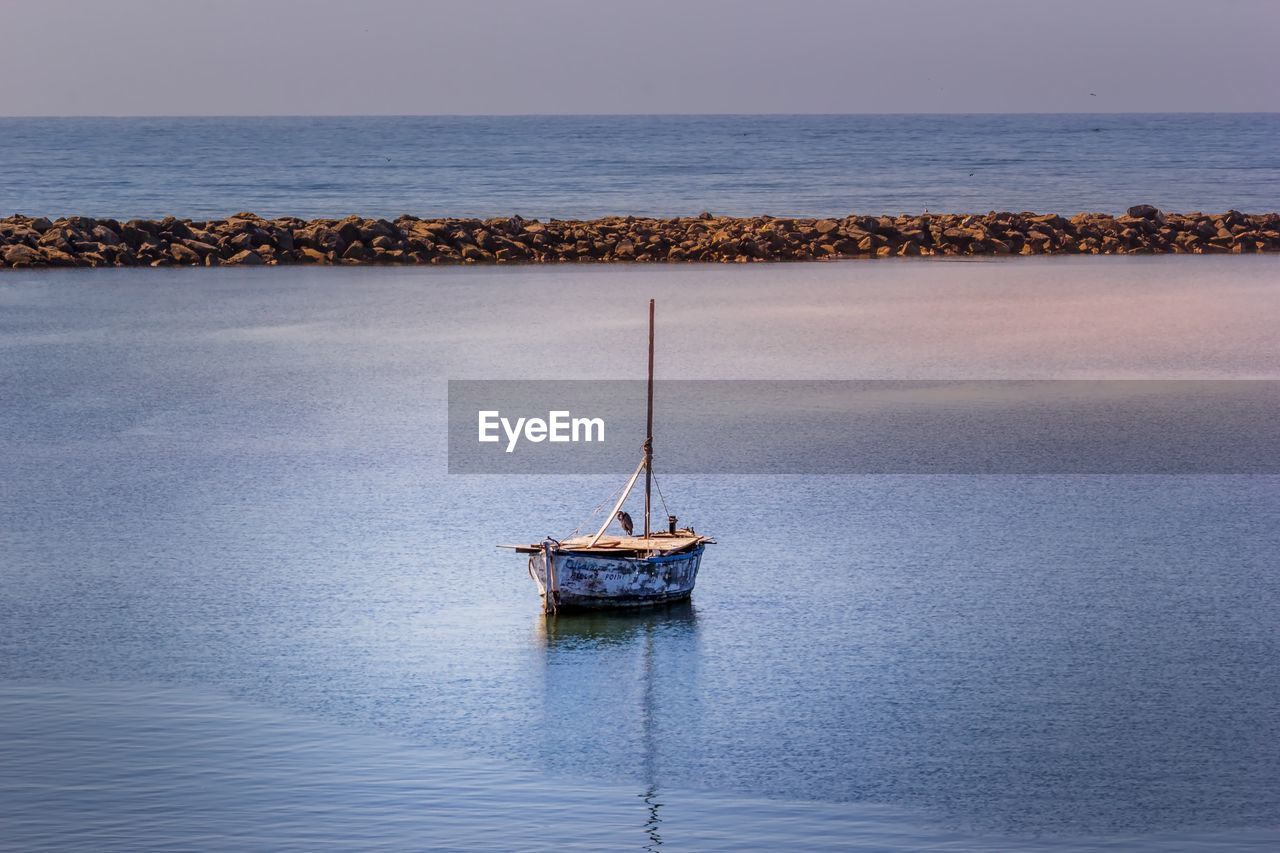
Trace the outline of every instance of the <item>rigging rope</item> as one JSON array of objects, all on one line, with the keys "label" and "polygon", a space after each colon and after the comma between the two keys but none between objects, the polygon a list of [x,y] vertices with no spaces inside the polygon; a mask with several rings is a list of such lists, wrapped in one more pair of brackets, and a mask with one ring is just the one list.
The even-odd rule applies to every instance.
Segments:
[{"label": "rigging rope", "polygon": [[[568,535],[564,536],[562,540],[570,539],[579,533],[585,525],[591,522],[605,505],[612,503],[626,486],[624,484],[595,506],[586,517]],[[661,489],[656,475],[653,471],[650,460],[649,471],[653,484],[656,489],[665,514],[670,517],[671,513]]]},{"label": "rigging rope", "polygon": [[657,479],[656,475],[652,470],[652,465],[650,465],[650,472],[652,480],[664,509],[664,513],[669,517],[672,515],[668,507]]},{"label": "rigging rope", "polygon": [[595,506],[585,518],[566,536],[561,539],[569,539],[578,534],[582,528],[592,521],[604,506],[613,502],[625,486],[625,484],[616,489],[607,497]]}]

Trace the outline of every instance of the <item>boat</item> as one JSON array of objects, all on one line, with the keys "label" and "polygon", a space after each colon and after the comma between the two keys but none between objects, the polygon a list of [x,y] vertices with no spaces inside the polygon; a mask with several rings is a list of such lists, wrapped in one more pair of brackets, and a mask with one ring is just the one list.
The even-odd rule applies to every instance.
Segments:
[{"label": "boat", "polygon": [[[706,545],[716,543],[713,538],[698,533],[691,527],[679,528],[677,517],[668,514],[666,528],[655,531],[651,523],[653,472],[654,301],[650,299],[646,433],[640,461],[596,533],[559,539],[548,537],[530,545],[501,545],[528,556],[528,573],[537,586],[545,614],[554,614],[563,609],[597,609],[654,606],[688,599],[693,591]],[[622,507],[644,473],[643,533],[633,536],[631,519]],[[609,528],[616,521],[623,527],[621,535],[610,535]]]}]

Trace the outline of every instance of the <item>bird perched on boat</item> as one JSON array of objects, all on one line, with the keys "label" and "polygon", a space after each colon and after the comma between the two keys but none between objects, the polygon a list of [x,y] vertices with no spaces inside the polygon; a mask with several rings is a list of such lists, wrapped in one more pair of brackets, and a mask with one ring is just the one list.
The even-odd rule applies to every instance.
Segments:
[{"label": "bird perched on boat", "polygon": [[634,528],[631,516],[625,511],[619,510],[616,517],[627,536],[631,536]]}]

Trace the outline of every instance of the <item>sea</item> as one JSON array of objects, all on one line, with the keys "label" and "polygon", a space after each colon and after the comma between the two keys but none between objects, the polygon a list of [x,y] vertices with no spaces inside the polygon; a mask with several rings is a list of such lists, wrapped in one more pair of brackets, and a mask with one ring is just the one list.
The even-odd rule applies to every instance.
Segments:
[{"label": "sea", "polygon": [[[494,546],[568,533],[628,476],[449,474],[446,407],[448,379],[642,379],[647,299],[659,304],[658,375],[673,379],[1280,379],[1280,256],[921,259],[744,265],[0,270],[0,850],[1272,850],[1280,843],[1280,477],[1263,474],[663,474],[663,501],[686,522],[713,536],[691,602],[644,613],[544,616],[522,558]],[[113,216],[287,214],[592,216],[604,213],[820,213],[934,210],[1119,210],[1138,200],[1177,210],[1277,210],[1276,116],[824,117],[0,120],[0,211]]]},{"label": "sea", "polygon": [[613,215],[824,215],[1022,210],[1069,215],[1082,211],[1118,212],[1142,202],[1172,211],[1273,211],[1280,203],[1280,113],[1236,114],[697,116],[242,118],[0,118],[0,215],[211,218],[248,210],[269,217],[418,216],[580,218]]}]

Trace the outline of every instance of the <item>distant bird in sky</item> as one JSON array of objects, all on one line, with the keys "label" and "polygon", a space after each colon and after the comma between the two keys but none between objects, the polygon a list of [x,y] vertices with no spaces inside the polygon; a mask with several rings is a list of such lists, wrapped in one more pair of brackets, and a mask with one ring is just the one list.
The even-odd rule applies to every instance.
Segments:
[{"label": "distant bird in sky", "polygon": [[625,511],[619,510],[616,517],[622,527],[624,532],[627,536],[631,536],[634,528],[631,516]]},{"label": "distant bird in sky", "polygon": [[1096,93],[1091,93],[1093,92],[1089,93],[1091,97],[1095,97],[1097,96]]}]

